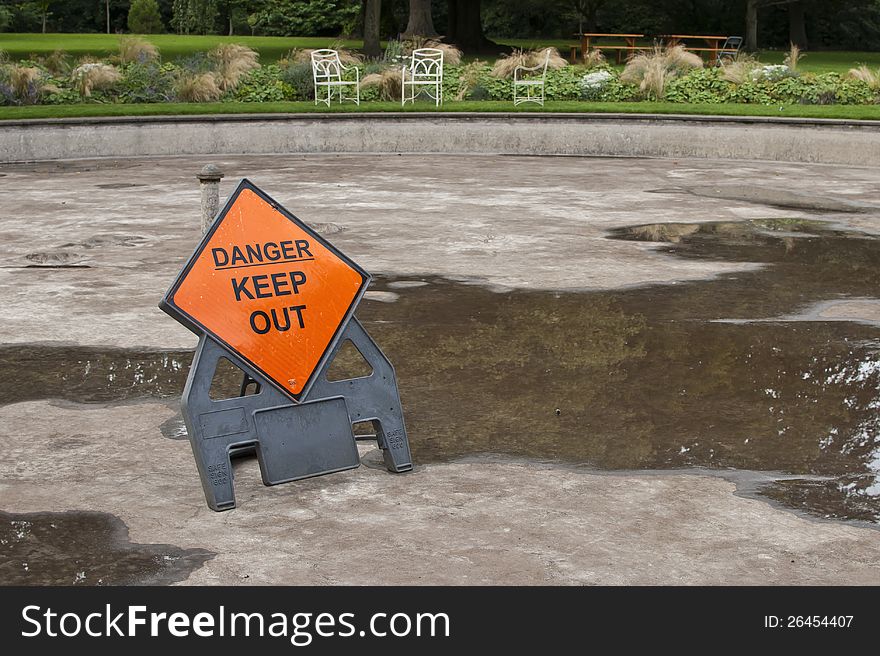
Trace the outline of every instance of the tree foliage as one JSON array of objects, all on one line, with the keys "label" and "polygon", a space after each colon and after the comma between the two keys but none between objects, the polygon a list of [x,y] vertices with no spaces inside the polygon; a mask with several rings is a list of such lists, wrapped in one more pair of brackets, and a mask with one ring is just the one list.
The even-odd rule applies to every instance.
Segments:
[{"label": "tree foliage", "polygon": [[162,33],[164,29],[158,4],[155,0],[133,0],[128,15],[128,27],[131,32],[138,34],[147,34]]},{"label": "tree foliage", "polygon": [[360,0],[263,0],[256,11],[250,14],[249,22],[255,30],[262,34],[284,36],[300,36],[325,35],[336,36],[353,32],[360,19],[361,5]]},{"label": "tree foliage", "polygon": [[[471,51],[503,38],[559,38],[575,40],[577,31],[661,33],[725,34],[746,35],[746,12],[749,2],[757,2],[756,43],[761,48],[786,48],[790,40],[805,41],[809,49],[880,50],[880,0],[616,0],[430,0],[431,17],[436,31],[462,46],[472,42]],[[337,36],[362,33],[364,0],[155,0],[163,24],[180,33]],[[47,32],[102,32],[106,31],[105,0],[48,0],[0,0],[0,30],[19,32],[41,32],[44,16]],[[379,36],[385,38],[405,32],[410,14],[410,0],[374,0],[381,3]],[[132,0],[109,0],[111,31],[125,31]],[[421,0],[418,4],[425,7],[429,0]]]},{"label": "tree foliage", "polygon": [[172,8],[173,14],[171,24],[179,34],[209,34],[215,31],[218,15],[218,0],[174,0]]}]

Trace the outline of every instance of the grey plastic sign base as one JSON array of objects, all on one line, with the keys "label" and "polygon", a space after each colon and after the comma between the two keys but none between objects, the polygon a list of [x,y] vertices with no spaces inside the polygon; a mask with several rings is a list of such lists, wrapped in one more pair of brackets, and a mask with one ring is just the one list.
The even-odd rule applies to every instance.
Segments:
[{"label": "grey plastic sign base", "polygon": [[[345,398],[352,423],[371,420],[376,430],[378,445],[382,450],[386,468],[394,474],[412,470],[412,462],[395,372],[391,363],[368,334],[356,317],[352,317],[340,339],[332,350],[326,365],[304,400],[309,401],[341,395]],[[329,381],[326,376],[327,370],[346,341],[350,340],[373,370],[370,376],[338,381]]]},{"label": "grey plastic sign base", "polygon": [[[256,451],[264,485],[271,485],[356,468],[360,463],[351,424],[369,420],[376,426],[377,440],[388,470],[397,473],[412,470],[412,462],[393,367],[356,318],[352,317],[303,403],[295,403],[246,362],[207,335],[201,335],[183,394],[182,411],[208,506],[217,511],[235,508],[235,501],[230,454],[252,449]],[[345,340],[351,341],[373,369],[372,374],[361,378],[331,382],[326,379],[327,370]],[[210,387],[220,358],[226,358],[246,373],[239,397],[217,400],[210,399]],[[255,385],[255,394],[247,394],[251,385]]]}]

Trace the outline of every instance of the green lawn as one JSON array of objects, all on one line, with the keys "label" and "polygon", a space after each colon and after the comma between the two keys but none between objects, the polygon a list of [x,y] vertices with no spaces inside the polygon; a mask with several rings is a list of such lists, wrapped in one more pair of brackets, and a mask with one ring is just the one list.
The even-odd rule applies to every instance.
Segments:
[{"label": "green lawn", "polygon": [[[837,72],[843,74],[853,67],[863,64],[875,69],[880,67],[880,52],[869,52],[823,51],[821,52],[806,52],[798,64],[798,70],[808,72]],[[782,64],[788,51],[768,51],[760,51],[756,57],[762,62],[770,64]]]},{"label": "green lawn", "polygon": [[[800,105],[786,107],[737,104],[697,105],[651,102],[615,103],[595,103],[576,101],[547,102],[543,109],[533,104],[514,106],[512,102],[485,101],[448,102],[442,107],[442,112],[525,112],[534,111],[590,113],[638,113],[751,116],[772,116],[880,120],[880,105],[868,106],[814,106]],[[404,110],[396,102],[365,102],[359,107],[352,104],[333,105],[329,111],[324,105],[315,106],[312,102],[277,102],[273,103],[202,103],[112,104],[91,104],[50,106],[0,107],[0,120],[102,116],[199,115],[211,114],[348,112],[355,113],[408,111],[436,111],[431,103],[408,104]]]},{"label": "green lawn", "polygon": [[[165,60],[173,60],[179,57],[210,50],[218,44],[231,42],[244,44],[258,51],[263,63],[275,62],[293,48],[318,48],[327,47],[334,43],[342,43],[349,48],[362,48],[362,41],[341,41],[323,37],[277,37],[223,36],[186,36],[163,34],[143,37],[156,45]],[[11,59],[18,60],[34,55],[48,55],[59,48],[75,56],[89,55],[103,57],[118,52],[119,35],[102,34],[14,34],[0,33],[0,50],[5,50]]]},{"label": "green lawn", "polygon": [[[856,51],[818,51],[805,53],[798,66],[799,70],[810,72],[831,72],[846,73],[849,69],[861,64],[876,68],[880,67],[880,52]],[[580,42],[573,36],[571,39],[497,39],[501,43],[518,48],[528,49],[552,46],[557,48],[563,56],[568,57],[570,46]],[[762,62],[769,64],[781,64],[788,53],[780,50],[762,50],[757,53],[757,58]]]},{"label": "green lawn", "polygon": [[[218,44],[230,42],[242,43],[259,51],[262,63],[275,62],[293,48],[313,48],[326,47],[340,42],[328,37],[186,36],[163,34],[144,37],[158,46],[164,59],[171,60],[198,52],[209,50]],[[17,60],[34,55],[47,55],[58,48],[76,56],[87,55],[102,57],[117,52],[119,35],[95,34],[20,34],[0,33],[0,50],[5,50],[11,59]],[[844,72],[859,64],[866,64],[875,68],[880,66],[880,52],[835,52],[807,52],[800,65],[802,70],[816,72],[829,71]],[[497,39],[500,43],[520,48],[555,46],[564,56],[568,56],[569,46],[578,40],[573,37],[569,39]],[[768,63],[781,63],[786,53],[779,51],[762,51],[757,57]],[[359,49],[363,43],[358,40],[341,41],[348,48]]]}]

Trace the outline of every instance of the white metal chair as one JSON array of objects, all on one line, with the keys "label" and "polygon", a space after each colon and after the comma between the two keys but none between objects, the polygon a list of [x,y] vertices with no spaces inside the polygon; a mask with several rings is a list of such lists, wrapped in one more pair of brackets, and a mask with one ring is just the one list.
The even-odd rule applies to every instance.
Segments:
[{"label": "white metal chair", "polygon": [[[535,102],[542,106],[544,105],[546,74],[550,57],[550,50],[548,49],[545,54],[544,63],[531,67],[517,66],[514,71],[513,87],[514,103],[516,105],[526,102]],[[535,76],[540,69],[540,77]]]},{"label": "white metal chair", "polygon": [[[337,51],[329,49],[312,50],[311,57],[315,95],[315,105],[320,100],[330,106],[334,91],[338,92],[340,104],[343,100],[352,100],[359,106],[359,71],[356,66],[347,66],[342,65]],[[355,80],[344,80],[344,71],[355,70]],[[345,87],[354,87],[355,96],[345,97]],[[319,96],[319,89],[326,89],[326,98]]]},{"label": "white metal chair", "polygon": [[424,90],[429,97],[435,100],[435,106],[440,106],[442,102],[443,58],[443,51],[435,48],[424,48],[414,50],[409,58],[409,62],[404,64],[402,71],[402,107],[408,100],[414,102],[416,95]]}]

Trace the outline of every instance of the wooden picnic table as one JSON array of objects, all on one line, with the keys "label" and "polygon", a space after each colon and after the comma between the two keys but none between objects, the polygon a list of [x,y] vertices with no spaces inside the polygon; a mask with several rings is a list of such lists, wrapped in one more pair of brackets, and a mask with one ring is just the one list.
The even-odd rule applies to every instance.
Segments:
[{"label": "wooden picnic table", "polygon": [[[728,36],[706,35],[692,35],[670,34],[668,35],[656,35],[655,38],[663,40],[667,47],[672,47],[684,43],[685,50],[696,52],[707,52],[709,55],[709,60],[710,64],[714,64],[721,49]],[[708,47],[690,47],[685,44],[689,40],[701,40],[705,42]]]},{"label": "wooden picnic table", "polygon": [[[585,57],[593,45],[594,40],[609,38],[619,40],[623,40],[626,45],[600,45],[594,46],[600,50],[615,50],[617,54],[617,60],[620,64],[622,52],[633,52],[648,48],[638,46],[636,42],[640,38],[644,38],[645,34],[603,33],[583,33],[575,35],[580,37],[581,41],[581,57]],[[572,60],[576,60],[576,46],[572,46]]]}]

